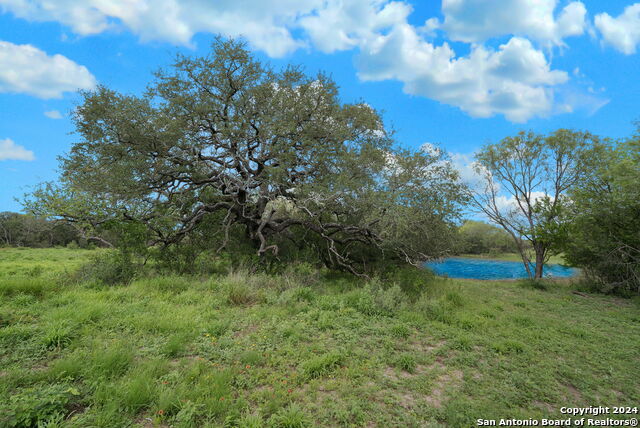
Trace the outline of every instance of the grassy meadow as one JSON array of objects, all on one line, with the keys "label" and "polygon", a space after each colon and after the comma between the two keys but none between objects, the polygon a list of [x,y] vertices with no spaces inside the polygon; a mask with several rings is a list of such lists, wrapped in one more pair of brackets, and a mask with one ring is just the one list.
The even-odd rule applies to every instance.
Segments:
[{"label": "grassy meadow", "polygon": [[640,401],[640,301],[590,294],[574,295],[571,283],[549,282],[537,288],[524,281],[476,281],[432,278],[424,283],[421,296],[405,294],[401,283],[383,284],[374,280],[364,285],[348,277],[316,271],[303,265],[275,277],[238,271],[209,277],[161,276],[140,278],[127,285],[109,286],[72,280],[72,273],[97,252],[85,250],[54,249],[0,249],[0,426],[95,427],[305,427],[310,426],[379,427],[471,427],[476,419],[560,417],[561,406],[637,406]]}]

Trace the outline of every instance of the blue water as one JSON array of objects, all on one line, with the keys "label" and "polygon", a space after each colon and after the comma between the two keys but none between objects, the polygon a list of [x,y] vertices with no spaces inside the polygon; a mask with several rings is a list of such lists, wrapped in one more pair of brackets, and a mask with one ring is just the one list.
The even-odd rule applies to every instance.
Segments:
[{"label": "blue water", "polygon": [[[528,276],[524,266],[522,262],[479,259],[467,258],[448,258],[438,262],[429,262],[425,265],[430,268],[438,275],[445,275],[452,278],[483,279],[510,279],[527,278]],[[575,276],[578,272],[578,269],[563,266],[555,264],[546,264],[542,273],[544,277],[553,277],[558,278]]]}]

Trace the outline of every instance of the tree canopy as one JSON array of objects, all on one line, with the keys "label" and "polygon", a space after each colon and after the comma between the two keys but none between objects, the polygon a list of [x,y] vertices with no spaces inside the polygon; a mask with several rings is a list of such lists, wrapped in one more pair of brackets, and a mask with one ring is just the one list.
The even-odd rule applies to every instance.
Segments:
[{"label": "tree canopy", "polygon": [[251,243],[259,256],[278,255],[288,243],[313,247],[325,264],[362,274],[369,260],[380,257],[414,263],[426,258],[443,254],[449,249],[449,235],[465,193],[443,151],[413,152],[398,148],[378,113],[364,102],[351,104],[341,102],[336,84],[325,74],[310,77],[294,65],[277,72],[253,57],[241,41],[216,39],[209,56],[192,58],[178,56],[172,67],[158,71],[145,92],[139,96],[119,93],[104,86],[81,94],[83,98],[73,117],[80,139],[61,160],[62,175],[58,184],[47,183],[35,190],[25,205],[31,212],[72,222],[88,230],[115,223],[142,229],[146,245],[166,247],[188,242],[197,234],[208,236],[209,244],[221,249],[237,238]]},{"label": "tree canopy", "polygon": [[571,203],[565,213],[565,227],[557,232],[558,246],[563,250],[568,261],[584,270],[591,279],[597,282],[597,288],[602,291],[623,293],[640,293],[640,128],[635,135],[624,141],[601,147],[597,157],[593,157],[589,165],[590,173],[570,192]]}]

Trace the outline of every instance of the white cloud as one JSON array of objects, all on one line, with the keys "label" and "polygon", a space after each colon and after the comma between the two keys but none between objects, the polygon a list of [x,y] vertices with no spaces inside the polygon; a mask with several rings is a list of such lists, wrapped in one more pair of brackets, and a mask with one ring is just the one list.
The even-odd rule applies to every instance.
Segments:
[{"label": "white cloud", "polygon": [[[512,195],[504,196],[506,195],[497,195],[496,198],[496,206],[500,212],[505,213],[513,212],[519,215],[521,214],[521,210],[518,203],[516,198]],[[530,195],[532,203],[542,200],[548,196],[545,192],[539,191],[533,191]]]},{"label": "white cloud", "polygon": [[468,154],[462,153],[451,153],[450,156],[451,160],[450,161],[453,167],[459,172],[461,181],[472,189],[478,188],[483,177],[476,170],[478,164],[474,159],[475,153]]},{"label": "white cloud", "polygon": [[579,1],[574,1],[566,5],[558,14],[554,14],[557,6],[558,0],[442,0],[442,11],[445,19],[441,26],[451,39],[466,42],[481,42],[491,38],[508,35],[524,36],[546,44],[557,45],[563,45],[562,39],[571,36],[583,35],[586,25],[586,9],[583,3]]},{"label": "white cloud", "polygon": [[452,48],[446,43],[440,46],[436,46],[422,39],[410,24],[397,25],[387,36],[380,35],[372,42],[362,46],[358,61],[359,77],[364,80],[376,81],[390,79],[401,80],[404,84],[404,91],[409,94],[423,96],[457,107],[474,117],[489,117],[501,113],[510,121],[523,122],[535,116],[545,116],[551,113],[554,95],[552,87],[564,83],[569,79],[566,72],[551,69],[543,53],[535,49],[528,40],[514,37],[496,51],[474,44],[468,57],[457,57]]},{"label": "white cloud", "polygon": [[346,2],[330,1],[322,8],[312,15],[301,18],[299,24],[307,33],[315,46],[320,50],[327,53],[356,47],[366,40],[373,39],[378,31],[398,24],[405,23],[412,9],[407,3],[396,1],[388,2],[384,0],[367,0]]},{"label": "white cloud", "polygon": [[[73,0],[0,0],[0,9],[29,20],[62,22],[78,35],[89,35],[111,30],[128,29],[144,40],[159,40],[188,46],[197,32],[220,33],[231,37],[243,36],[254,47],[273,57],[283,56],[303,47],[313,47],[325,53],[353,49],[359,52],[358,73],[361,79],[374,81],[393,79],[403,82],[405,93],[430,98],[459,108],[474,117],[505,116],[509,121],[520,122],[572,109],[566,102],[557,109],[556,88],[570,79],[567,72],[552,69],[545,55],[539,48],[563,45],[563,38],[584,33],[586,9],[581,1],[572,1],[559,10],[557,0],[443,0],[443,23],[434,18],[427,19],[422,27],[413,26],[408,21],[412,8],[408,0],[218,0],[88,0],[80,2]],[[439,29],[454,40],[472,43],[469,55],[459,57],[447,42],[437,46],[427,41]],[[491,37],[516,35],[498,48],[485,47],[481,42]]]},{"label": "white cloud", "polygon": [[634,54],[638,45],[640,44],[640,3],[636,3],[625,8],[623,13],[615,18],[606,13],[602,13],[595,16],[595,25],[602,35],[603,41],[623,53],[629,55]]},{"label": "white cloud", "polygon": [[0,8],[19,17],[34,21],[57,21],[70,27],[76,34],[91,35],[114,29],[126,28],[138,35],[143,40],[157,40],[184,45],[189,45],[194,34],[201,32],[222,33],[229,36],[245,36],[253,46],[266,52],[272,56],[281,56],[302,46],[302,42],[295,40],[289,29],[300,15],[310,14],[315,8],[321,8],[325,0],[280,0],[267,2],[260,0],[218,0],[214,1],[200,0],[58,0],[54,2],[47,0],[0,0]]},{"label": "white cloud", "polygon": [[47,117],[51,119],[62,119],[63,117],[61,113],[57,110],[51,110],[49,111],[45,111],[44,114]]},{"label": "white cloud", "polygon": [[33,161],[35,158],[34,153],[17,144],[9,138],[0,140],[0,161],[5,160],[14,160]]},{"label": "white cloud", "polygon": [[43,98],[60,98],[64,92],[80,89],[88,89],[94,87],[96,83],[94,76],[84,67],[59,54],[51,56],[31,45],[17,45],[0,40],[0,92],[17,93],[23,93]]},{"label": "white cloud", "polygon": [[405,1],[373,0],[275,0],[271,1],[255,0],[92,0],[79,1],[75,0],[0,0],[0,9],[22,18],[34,21],[57,21],[70,27],[76,34],[91,35],[124,27],[136,34],[143,40],[159,40],[181,45],[189,45],[194,34],[199,32],[220,33],[231,37],[244,36],[254,48],[260,49],[275,57],[282,56],[308,44],[304,38],[296,38],[292,33],[300,28],[304,30],[314,46],[324,52],[353,48],[363,38],[370,37],[373,32],[405,20],[412,8]]}]

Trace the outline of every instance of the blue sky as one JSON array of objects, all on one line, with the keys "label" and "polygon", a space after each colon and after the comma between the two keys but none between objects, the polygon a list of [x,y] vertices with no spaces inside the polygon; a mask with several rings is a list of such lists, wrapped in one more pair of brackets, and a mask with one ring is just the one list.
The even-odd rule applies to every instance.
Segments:
[{"label": "blue sky", "polygon": [[327,71],[339,85],[344,102],[363,100],[383,112],[386,124],[397,131],[398,144],[417,149],[425,143],[437,144],[449,151],[463,170],[476,148],[527,128],[542,133],[561,128],[586,129],[603,136],[623,138],[632,134],[634,120],[640,119],[640,4],[627,1],[485,0],[403,1],[371,0],[87,0],[0,0],[0,211],[21,209],[16,201],[37,182],[56,179],[57,160],[77,139],[68,115],[79,100],[77,89],[91,89],[98,83],[128,93],[141,93],[156,68],[168,65],[177,51],[191,56],[207,53],[213,35],[244,36],[257,55],[277,67],[289,63],[303,64],[308,72]]}]

